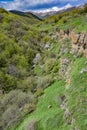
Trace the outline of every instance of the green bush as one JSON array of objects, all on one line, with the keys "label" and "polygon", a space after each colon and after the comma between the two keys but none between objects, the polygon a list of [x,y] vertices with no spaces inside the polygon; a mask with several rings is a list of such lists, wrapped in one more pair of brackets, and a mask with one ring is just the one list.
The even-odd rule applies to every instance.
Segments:
[{"label": "green bush", "polygon": [[34,77],[32,76],[28,77],[26,79],[18,81],[18,85],[17,83],[18,88],[23,89],[21,90],[28,92],[26,91],[30,91],[34,92],[34,90],[36,87],[36,81]]},{"label": "green bush", "polygon": [[33,111],[34,109],[35,111],[35,104],[34,95],[33,97],[32,93],[28,92],[30,93],[25,93],[20,90],[16,90],[12,91],[7,94],[1,99],[0,100],[0,113],[1,119],[0,117],[1,122],[0,127],[2,127],[2,130],[9,128],[7,127],[12,127],[16,125],[18,122],[22,120],[25,115]]},{"label": "green bush", "polygon": [[52,76],[50,75],[46,75],[48,76],[45,76],[41,78],[38,79],[37,88],[41,88],[45,89],[47,87],[54,81]]},{"label": "green bush", "polygon": [[84,12],[87,13],[87,2],[84,6]]},{"label": "green bush", "polygon": [[35,92],[35,96],[38,97],[42,95],[43,93],[44,95],[44,91],[43,88],[40,87],[36,89],[38,90]]},{"label": "green bush", "polygon": [[12,76],[8,74],[4,74],[3,72],[0,72],[0,85],[1,89],[5,91],[6,92],[13,90],[11,89],[16,89],[17,85],[16,83],[16,79]]},{"label": "green bush", "polygon": [[6,9],[0,8],[0,13],[4,13],[8,14],[8,11],[4,10]]},{"label": "green bush", "polygon": [[29,122],[25,125],[24,130],[36,130],[37,128],[37,121],[34,120]]},{"label": "green bush", "polygon": [[57,72],[59,67],[58,63],[57,63],[56,59],[51,58],[49,59],[45,62],[45,67],[44,68],[46,73],[48,73],[48,74],[52,72]]},{"label": "green bush", "polygon": [[58,21],[60,22],[58,23],[63,24],[67,22],[67,18],[64,17]]}]

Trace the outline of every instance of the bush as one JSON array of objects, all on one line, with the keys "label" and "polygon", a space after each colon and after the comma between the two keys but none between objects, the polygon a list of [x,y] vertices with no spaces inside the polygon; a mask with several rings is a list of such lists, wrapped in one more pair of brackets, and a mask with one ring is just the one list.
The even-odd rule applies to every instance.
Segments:
[{"label": "bush", "polygon": [[84,12],[87,13],[87,2],[84,6]]},{"label": "bush", "polygon": [[0,86],[3,91],[7,92],[13,90],[11,89],[16,89],[17,85],[16,83],[17,83],[15,78],[13,76],[6,74],[5,74],[2,72],[0,72]]},{"label": "bush", "polygon": [[0,8],[0,13],[4,13],[8,14],[8,11],[4,10],[6,9]]},{"label": "bush", "polygon": [[38,97],[42,95],[43,93],[44,95],[44,91],[43,88],[39,87],[38,89],[37,87],[37,90],[35,94],[36,97]]},{"label": "bush", "polygon": [[57,72],[59,67],[58,63],[57,63],[56,59],[52,58],[51,58],[46,61],[44,69],[45,69],[45,72],[49,74],[49,73],[53,72]]},{"label": "bush", "polygon": [[27,123],[25,126],[24,130],[36,130],[37,128],[37,121],[33,120],[33,121]]},{"label": "bush", "polygon": [[44,89],[50,85],[53,81],[53,77],[49,75],[47,76],[46,76],[42,78],[40,78],[38,79],[37,88],[43,88]]},{"label": "bush", "polygon": [[32,76],[28,77],[26,79],[18,81],[18,85],[17,83],[18,88],[22,89],[22,90],[27,92],[28,91],[34,92],[34,90],[36,86],[36,81],[34,77]]},{"label": "bush", "polygon": [[3,123],[3,127],[5,127],[3,128],[8,127],[14,122],[17,115],[19,111],[18,112],[18,107],[16,105],[12,105],[14,106],[10,106],[3,114],[2,117]]},{"label": "bush", "polygon": [[58,21],[60,22],[58,23],[63,24],[67,22],[67,18],[64,17]]},{"label": "bush", "polygon": [[20,113],[24,113],[25,114],[23,115],[28,114],[35,110],[35,104],[33,103],[29,103],[31,104],[25,104],[25,105],[22,112]]},{"label": "bush", "polygon": [[0,16],[0,23],[1,23],[4,17],[1,13]]},{"label": "bush", "polygon": [[18,122],[19,121],[21,121],[24,117],[25,115],[35,110],[35,103],[36,99],[35,101],[33,94],[32,96],[32,93],[25,93],[20,90],[15,90],[13,91],[12,91],[4,96],[1,100],[0,98],[0,110],[1,120],[0,118],[1,122],[0,127],[2,127],[2,130],[12,126],[12,127],[16,125]]}]

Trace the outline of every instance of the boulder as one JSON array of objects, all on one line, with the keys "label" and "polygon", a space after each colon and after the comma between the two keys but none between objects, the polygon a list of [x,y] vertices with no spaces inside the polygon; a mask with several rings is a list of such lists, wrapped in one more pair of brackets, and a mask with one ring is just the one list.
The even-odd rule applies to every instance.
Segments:
[{"label": "boulder", "polygon": [[50,49],[50,43],[47,43],[44,47],[44,49],[48,49],[46,50]]},{"label": "boulder", "polygon": [[48,109],[52,108],[52,105],[48,105]]},{"label": "boulder", "polygon": [[78,39],[77,38],[74,32],[70,32],[70,37],[73,43],[73,44],[77,44]]},{"label": "boulder", "polygon": [[41,57],[40,53],[37,53],[33,61],[34,64],[36,64],[40,62],[41,58]]}]

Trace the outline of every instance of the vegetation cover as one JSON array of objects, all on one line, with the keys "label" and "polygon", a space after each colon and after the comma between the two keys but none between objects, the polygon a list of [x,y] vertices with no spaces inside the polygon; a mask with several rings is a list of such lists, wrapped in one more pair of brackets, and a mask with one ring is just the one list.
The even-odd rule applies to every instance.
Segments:
[{"label": "vegetation cover", "polygon": [[[61,130],[87,130],[87,4],[85,4],[83,8],[76,8],[68,12],[61,13],[55,16],[51,16],[47,18],[42,21],[33,15],[29,14],[24,16],[19,14],[12,13],[0,8],[0,130]],[[73,39],[76,38],[77,40],[76,44],[72,41],[76,41]]]}]

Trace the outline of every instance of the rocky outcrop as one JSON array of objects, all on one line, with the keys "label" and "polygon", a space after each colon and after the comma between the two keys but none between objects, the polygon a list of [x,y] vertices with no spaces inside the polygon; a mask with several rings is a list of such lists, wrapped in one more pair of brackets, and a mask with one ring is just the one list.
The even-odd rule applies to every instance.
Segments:
[{"label": "rocky outcrop", "polygon": [[84,53],[84,54],[87,58],[87,32],[82,32],[78,34],[77,34],[73,31],[69,31],[68,29],[66,30],[59,30],[57,33],[58,36],[63,39],[66,38],[70,38],[72,41],[72,49],[76,50],[82,53]]},{"label": "rocky outcrop", "polygon": [[87,58],[87,32],[83,32],[76,35],[74,32],[70,32],[70,35],[69,35],[72,41],[72,48],[84,53],[84,54]]},{"label": "rocky outcrop", "polygon": [[56,36],[60,38],[60,39],[69,38],[72,40],[72,48],[77,50],[78,51],[83,52],[86,57],[87,57],[87,32],[82,32],[78,34],[77,34],[73,31],[68,30],[70,29],[62,30],[59,29],[58,31],[57,29]]}]

